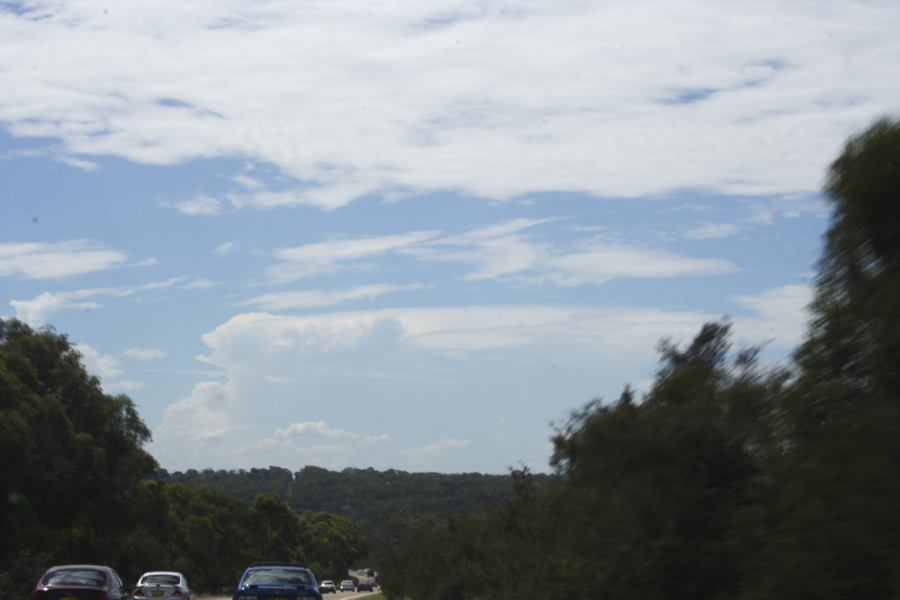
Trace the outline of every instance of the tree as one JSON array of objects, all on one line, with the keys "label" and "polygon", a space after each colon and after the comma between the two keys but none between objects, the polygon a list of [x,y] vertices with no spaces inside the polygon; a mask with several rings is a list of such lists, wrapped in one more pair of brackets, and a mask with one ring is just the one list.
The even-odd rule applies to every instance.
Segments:
[{"label": "tree", "polygon": [[796,354],[797,378],[785,402],[786,431],[785,450],[776,472],[783,485],[777,494],[771,519],[775,524],[767,554],[772,559],[762,571],[762,597],[811,598],[823,596],[853,598],[895,598],[900,591],[900,515],[896,510],[900,495],[900,350],[900,122],[880,118],[864,132],[850,139],[830,168],[825,192],[835,208],[820,263],[809,335]]},{"label": "tree", "polygon": [[47,561],[107,561],[117,554],[119,533],[127,524],[129,498],[143,477],[154,470],[156,462],[142,447],[151,436],[128,396],[104,394],[99,379],[86,373],[79,356],[66,337],[48,329],[37,332],[19,321],[0,321],[0,456],[0,535],[5,542],[0,550],[0,578],[13,589],[25,590]]}]

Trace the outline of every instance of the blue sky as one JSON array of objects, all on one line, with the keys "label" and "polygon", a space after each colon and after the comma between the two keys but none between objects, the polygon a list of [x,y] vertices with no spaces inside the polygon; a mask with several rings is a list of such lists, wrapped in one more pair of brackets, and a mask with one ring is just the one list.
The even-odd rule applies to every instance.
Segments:
[{"label": "blue sky", "polygon": [[82,0],[0,3],[0,314],[68,333],[107,391],[132,396],[154,435],[150,450],[165,468],[365,467],[498,473],[520,463],[546,470],[551,424],[594,397],[615,398],[626,383],[645,390],[654,375],[658,339],[688,340],[704,321],[729,315],[739,343],[766,343],[766,360],[781,361],[802,338],[813,275],[829,210],[819,192],[828,166],[848,136],[881,114],[897,115],[900,7],[890,2],[639,3],[417,2],[138,2],[122,5]]}]

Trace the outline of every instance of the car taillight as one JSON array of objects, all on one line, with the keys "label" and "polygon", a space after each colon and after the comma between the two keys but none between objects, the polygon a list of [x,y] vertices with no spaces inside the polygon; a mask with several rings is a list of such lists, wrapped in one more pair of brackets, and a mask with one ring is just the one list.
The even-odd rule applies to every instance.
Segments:
[{"label": "car taillight", "polygon": [[179,588],[175,588],[173,595],[174,596],[179,597],[183,596],[183,593],[181,589]]},{"label": "car taillight", "polygon": [[135,590],[133,595],[136,597],[143,597],[144,595],[143,589],[139,588]]}]

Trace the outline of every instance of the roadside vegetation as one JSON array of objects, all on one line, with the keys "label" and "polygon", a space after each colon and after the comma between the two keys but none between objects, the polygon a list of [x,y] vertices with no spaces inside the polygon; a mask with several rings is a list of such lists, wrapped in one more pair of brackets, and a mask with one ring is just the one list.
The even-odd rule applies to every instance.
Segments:
[{"label": "roadside vegetation", "polygon": [[687,347],[661,342],[659,368],[651,390],[640,399],[628,388],[615,403],[590,402],[554,433],[553,467],[559,479],[538,488],[527,471],[516,472],[516,498],[503,508],[447,520],[440,528],[419,531],[402,544],[382,569],[387,597],[444,600],[487,598],[563,597],[575,599],[887,599],[900,597],[900,352],[900,123],[883,118],[849,142],[829,170],[826,188],[833,214],[818,272],[809,333],[789,364],[773,367],[761,364],[755,348],[733,348],[728,321],[707,324]]},{"label": "roadside vegetation", "polygon": [[357,524],[343,515],[311,510],[299,515],[274,493],[260,493],[247,505],[219,490],[145,479],[156,472],[157,463],[142,447],[151,435],[128,397],[105,395],[97,378],[86,373],[79,354],[65,336],[50,330],[35,331],[18,321],[0,321],[0,478],[0,587],[3,597],[26,597],[40,574],[51,564],[94,563],[113,565],[131,584],[144,570],[173,569],[187,573],[192,586],[198,593],[232,585],[249,562],[268,559],[307,563],[319,577],[338,577],[369,550]]}]

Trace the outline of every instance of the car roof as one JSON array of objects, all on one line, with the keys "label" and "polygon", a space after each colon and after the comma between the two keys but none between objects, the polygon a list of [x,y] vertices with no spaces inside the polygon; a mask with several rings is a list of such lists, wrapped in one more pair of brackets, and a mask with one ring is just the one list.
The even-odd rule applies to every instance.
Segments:
[{"label": "car roof", "polygon": [[50,567],[47,571],[53,570],[66,569],[84,569],[86,568],[102,570],[112,570],[112,568],[106,565],[84,564],[67,564],[65,565],[57,565]]}]

